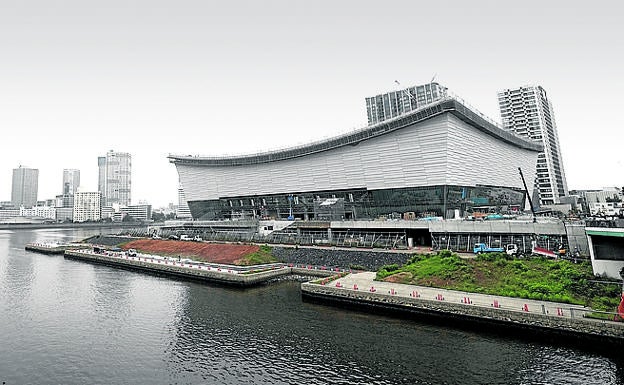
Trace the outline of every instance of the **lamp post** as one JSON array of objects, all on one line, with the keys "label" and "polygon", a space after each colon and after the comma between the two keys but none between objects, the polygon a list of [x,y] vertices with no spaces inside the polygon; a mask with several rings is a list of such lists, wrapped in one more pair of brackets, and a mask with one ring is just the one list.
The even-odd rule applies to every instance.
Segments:
[{"label": "lamp post", "polygon": [[294,220],[292,204],[293,200],[293,195],[291,194],[288,195],[289,207],[289,213],[288,220]]}]

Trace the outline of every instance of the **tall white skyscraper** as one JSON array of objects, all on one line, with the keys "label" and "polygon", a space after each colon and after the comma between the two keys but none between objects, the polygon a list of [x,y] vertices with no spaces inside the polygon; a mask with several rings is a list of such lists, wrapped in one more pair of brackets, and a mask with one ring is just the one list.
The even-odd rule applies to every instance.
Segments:
[{"label": "tall white skyscraper", "polygon": [[103,206],[111,206],[118,203],[121,206],[129,206],[131,203],[131,157],[130,153],[116,152],[112,150],[107,153],[105,157],[98,157],[99,176],[98,181],[98,188],[102,195]]},{"label": "tall white skyscraper", "polygon": [[11,201],[13,206],[17,208],[23,206],[28,209],[36,205],[38,193],[38,169],[33,169],[21,166],[17,169],[13,169],[12,182],[12,188]]},{"label": "tall white skyscraper", "polygon": [[62,195],[71,195],[75,194],[77,190],[80,185],[80,171],[76,169],[63,169],[63,180]]},{"label": "tall white skyscraper", "polygon": [[[98,157],[98,191],[103,193],[105,191],[106,171],[106,156],[102,157]],[[104,198],[103,196],[103,202],[102,202],[104,205]]]},{"label": "tall white skyscraper", "polygon": [[[520,136],[528,137],[543,144],[545,151],[539,154],[535,176],[535,183],[538,190],[540,204],[545,205],[561,203],[559,197],[568,196],[568,190],[552,104],[548,98],[545,90],[540,86],[526,86],[513,89],[506,89],[498,93],[498,98],[502,120],[504,128]],[[526,174],[530,175],[528,169]]]}]

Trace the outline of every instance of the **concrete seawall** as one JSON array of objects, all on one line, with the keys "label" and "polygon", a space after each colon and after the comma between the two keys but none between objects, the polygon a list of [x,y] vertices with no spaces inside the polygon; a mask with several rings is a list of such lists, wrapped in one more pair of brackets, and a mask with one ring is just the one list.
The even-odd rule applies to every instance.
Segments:
[{"label": "concrete seawall", "polygon": [[84,247],[84,245],[67,245],[45,244],[28,244],[25,246],[25,250],[30,251],[46,254],[64,254],[65,251],[69,250],[78,249]]},{"label": "concrete seawall", "polygon": [[[361,290],[354,290],[347,286],[335,287],[303,282],[301,289],[303,299],[346,307],[358,308],[382,314],[397,313],[417,320],[430,321],[456,327],[468,328],[480,331],[487,330],[499,330],[509,332],[523,331],[527,337],[539,335],[540,339],[553,339],[576,345],[600,344],[606,346],[624,346],[624,324],[587,318],[578,313],[576,317],[554,316],[550,314],[531,313],[493,307],[481,306],[428,299],[417,297],[392,295],[384,291],[370,292],[365,287]],[[476,294],[466,294],[474,297]]]},{"label": "concrete seawall", "polygon": [[329,271],[283,265],[266,268],[260,266],[252,267],[246,272],[237,271],[224,266],[220,267],[198,264],[179,262],[173,262],[145,256],[133,257],[128,256],[123,253],[110,253],[110,255],[99,253],[95,253],[89,250],[69,250],[64,253],[65,258],[86,261],[116,267],[190,279],[234,286],[246,287],[258,285],[286,275],[299,275],[324,277],[337,273]]}]

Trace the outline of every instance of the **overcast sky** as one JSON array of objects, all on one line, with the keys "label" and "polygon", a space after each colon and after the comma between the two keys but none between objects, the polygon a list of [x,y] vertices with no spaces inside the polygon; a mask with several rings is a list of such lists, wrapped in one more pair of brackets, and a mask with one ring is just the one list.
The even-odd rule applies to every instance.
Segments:
[{"label": "overcast sky", "polygon": [[405,87],[429,82],[433,77],[482,112],[500,122],[496,92],[526,84],[542,85],[553,103],[569,189],[624,185],[622,174],[624,34],[622,1],[442,1],[213,1],[203,0],[11,1],[0,1],[0,200],[10,200],[12,169],[22,165],[39,169],[39,200],[61,194],[63,168],[80,168],[83,188],[97,190],[97,158],[111,149],[132,153],[132,201],[146,200],[158,207],[177,200],[177,172],[165,157],[169,154],[217,155],[254,152],[290,146],[343,133],[366,124],[365,97],[396,89],[395,79]]}]

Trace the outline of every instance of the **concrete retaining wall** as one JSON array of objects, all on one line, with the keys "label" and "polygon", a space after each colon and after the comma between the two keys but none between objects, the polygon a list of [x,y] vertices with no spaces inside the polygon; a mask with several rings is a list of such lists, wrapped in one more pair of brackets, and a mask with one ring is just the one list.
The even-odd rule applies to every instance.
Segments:
[{"label": "concrete retaining wall", "polygon": [[304,283],[301,288],[303,297],[324,302],[342,304],[384,310],[399,311],[407,314],[413,313],[442,318],[448,323],[460,324],[464,327],[467,322],[476,325],[491,324],[507,329],[523,329],[559,337],[580,339],[584,341],[599,342],[609,345],[624,346],[624,324],[608,322],[580,317],[576,318],[555,317],[532,313],[519,312],[501,309],[490,308],[430,300],[418,298],[392,296],[382,293],[373,293],[365,291],[355,291],[309,283]]},{"label": "concrete retaining wall", "polygon": [[25,250],[30,251],[46,254],[62,254],[66,251],[82,247],[81,246],[71,245],[65,245],[53,246],[47,245],[29,244],[25,246]]}]

